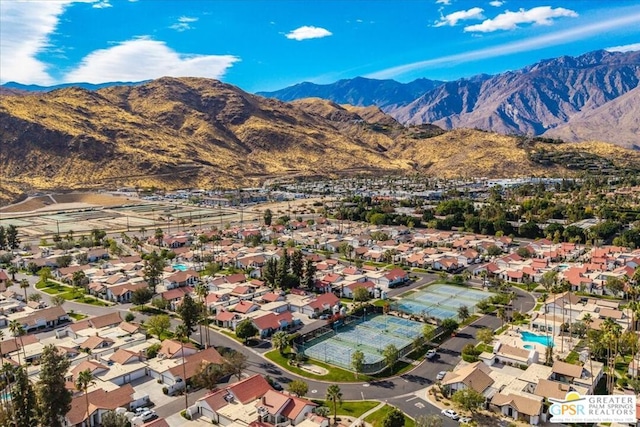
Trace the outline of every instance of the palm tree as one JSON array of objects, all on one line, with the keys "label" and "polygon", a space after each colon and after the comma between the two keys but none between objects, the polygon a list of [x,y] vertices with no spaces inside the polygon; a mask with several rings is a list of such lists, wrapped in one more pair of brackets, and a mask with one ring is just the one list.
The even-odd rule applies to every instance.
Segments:
[{"label": "palm tree", "polygon": [[72,278],[72,284],[75,292],[85,279],[86,277],[85,273],[81,270],[74,272]]},{"label": "palm tree", "polygon": [[287,333],[283,331],[279,331],[275,333],[274,333],[272,337],[271,338],[272,342],[272,346],[279,351],[280,354],[283,354],[284,350],[288,344]]},{"label": "palm tree", "polygon": [[12,280],[14,282],[16,281],[15,276],[17,272],[18,274],[18,268],[14,265],[13,264],[9,266],[7,270],[8,273],[11,274]]},{"label": "palm tree", "polygon": [[611,318],[606,318],[602,325],[602,328],[605,333],[604,338],[607,343],[608,361],[608,370],[609,372],[607,380],[607,389],[610,395],[613,391],[613,387],[615,383],[615,363],[617,358],[618,344],[622,331],[622,327]]},{"label": "palm tree", "polygon": [[504,307],[499,307],[497,311],[497,316],[501,321],[501,327],[504,327],[504,325],[506,318],[506,311]]},{"label": "palm tree", "polygon": [[[195,294],[199,297],[202,309],[201,318],[199,323],[201,339],[204,341],[205,348],[208,348],[209,335],[208,324],[208,320],[206,302],[206,298],[209,292],[208,286],[202,283],[198,283],[195,287]],[[206,335],[203,339],[202,329],[202,327],[205,323]]]},{"label": "palm tree", "polygon": [[20,288],[24,290],[24,292],[25,302],[26,302],[28,298],[27,294],[27,290],[30,286],[30,285],[29,281],[25,278],[20,281]]},{"label": "palm tree", "polygon": [[[18,336],[20,339],[20,345],[22,348],[26,359],[26,352],[25,352],[23,343],[22,336],[25,332],[24,327],[18,321],[14,319],[14,320],[10,321],[9,328],[12,334],[17,340]],[[18,364],[20,365],[21,364],[20,357],[20,353],[19,348],[17,352],[18,358]]]},{"label": "palm tree", "polygon": [[185,324],[181,324],[176,327],[175,333],[176,337],[180,340],[181,346],[182,359],[183,375],[183,379],[185,390],[184,388],[185,400],[185,412],[188,408],[188,394],[186,373],[186,369],[184,349],[184,341],[189,335],[188,329]]},{"label": "palm tree", "polygon": [[[587,340],[589,337],[589,333],[592,322],[593,324],[593,319],[590,313],[586,313],[583,317],[582,320],[586,326],[587,328],[586,334],[587,336]],[[592,382],[592,389],[593,387],[594,380],[592,363],[591,350],[591,345],[589,345],[589,354],[588,354],[590,365],[590,370]]]},{"label": "palm tree", "polygon": [[90,427],[91,423],[89,410],[88,389],[92,384],[95,384],[95,381],[89,369],[80,372],[77,377],[75,381],[75,386],[78,391],[82,391],[84,393],[86,405],[86,413],[87,425]]},{"label": "palm tree", "polygon": [[332,402],[333,406],[334,420],[334,424],[338,423],[337,422],[337,408],[338,404],[342,404],[342,394],[340,389],[338,385],[333,384],[328,387],[327,392],[326,399],[328,402]]}]

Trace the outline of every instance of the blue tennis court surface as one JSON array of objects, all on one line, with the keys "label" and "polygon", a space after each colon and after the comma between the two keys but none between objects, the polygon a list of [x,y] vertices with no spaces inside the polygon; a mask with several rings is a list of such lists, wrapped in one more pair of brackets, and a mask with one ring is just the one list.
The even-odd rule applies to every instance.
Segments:
[{"label": "blue tennis court surface", "polygon": [[392,344],[399,350],[411,345],[414,340],[422,334],[424,324],[422,323],[392,316],[379,315],[371,317],[360,323],[345,326],[332,333],[305,343],[304,353],[311,358],[349,369],[351,369],[351,354],[359,349],[364,354],[365,364],[374,364],[382,362],[384,358],[382,353],[387,346]]},{"label": "blue tennis court surface", "polygon": [[475,313],[477,302],[495,295],[494,293],[459,286],[455,286],[440,284],[436,284],[401,299],[398,303],[398,309],[416,315],[423,315],[435,317],[439,319],[456,318],[459,306],[468,306],[470,313]]}]

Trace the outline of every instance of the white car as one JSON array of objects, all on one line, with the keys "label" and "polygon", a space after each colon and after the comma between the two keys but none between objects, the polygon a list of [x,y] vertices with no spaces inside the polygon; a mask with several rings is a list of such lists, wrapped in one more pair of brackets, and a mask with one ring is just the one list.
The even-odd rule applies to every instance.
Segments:
[{"label": "white car", "polygon": [[437,380],[439,381],[443,379],[447,372],[448,371],[441,371],[437,374],[436,379]]},{"label": "white car", "polygon": [[154,419],[156,416],[156,415],[155,411],[151,410],[147,410],[140,414],[140,416],[144,422]]},{"label": "white car", "polygon": [[454,420],[458,420],[459,419],[459,415],[454,410],[448,409],[446,409],[441,411],[441,414],[445,416]]},{"label": "white car", "polygon": [[436,357],[437,356],[437,352],[435,349],[431,349],[427,351],[426,356],[427,359],[430,360]]},{"label": "white car", "polygon": [[470,417],[460,417],[458,420],[459,423],[462,424],[467,424],[471,422],[472,420],[472,418]]}]

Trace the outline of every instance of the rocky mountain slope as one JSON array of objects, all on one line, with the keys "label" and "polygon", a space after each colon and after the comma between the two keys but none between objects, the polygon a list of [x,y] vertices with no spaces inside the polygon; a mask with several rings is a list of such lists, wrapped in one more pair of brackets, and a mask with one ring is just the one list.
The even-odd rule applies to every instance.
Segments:
[{"label": "rocky mountain slope", "polygon": [[578,113],[567,122],[545,132],[544,136],[575,142],[589,140],[601,140],[613,142],[623,147],[640,150],[640,85],[625,94],[597,108]]},{"label": "rocky mountain slope", "polygon": [[[312,99],[286,103],[249,94],[233,86],[213,80],[194,78],[163,78],[138,86],[109,87],[94,91],[77,88],[67,88],[45,93],[0,96],[0,119],[3,129],[0,139],[0,195],[4,202],[26,191],[41,190],[108,188],[119,186],[154,186],[162,188],[197,187],[215,188],[254,184],[275,176],[336,176],[355,173],[380,174],[422,173],[446,177],[469,176],[573,175],[589,169],[603,158],[595,149],[570,148],[570,144],[558,145],[478,131],[459,130],[447,132],[433,125],[404,126],[374,107],[342,106],[326,100]],[[635,163],[640,170],[640,152],[622,150],[604,154],[609,169],[613,171],[627,170]],[[566,160],[573,150],[588,150],[588,160],[567,167]],[[569,154],[555,155],[560,150],[568,150]]]},{"label": "rocky mountain slope", "polygon": [[[341,89],[359,79],[338,82],[333,85],[321,85],[301,84],[265,95],[288,100],[306,97],[320,97],[342,103],[378,106],[401,123],[410,124],[432,123],[445,129],[476,128],[506,134],[543,135],[546,131],[550,135],[566,136],[571,141],[600,140],[631,146],[640,143],[640,136],[633,129],[633,119],[618,120],[621,116],[636,117],[633,101],[624,101],[604,107],[637,87],[640,81],[640,52],[610,52],[601,50],[574,57],[565,56],[542,61],[519,70],[506,72],[495,76],[481,75],[440,84],[419,94],[417,98],[403,105],[381,87],[393,87],[391,81],[370,81],[367,90],[376,92],[376,97],[345,97]],[[611,131],[610,124],[615,124],[620,134]],[[564,129],[555,133],[554,128]],[[377,82],[377,86],[369,87]]]},{"label": "rocky mountain slope", "polygon": [[341,104],[347,104],[355,106],[377,106],[386,111],[395,109],[410,103],[423,94],[443,84],[444,82],[426,79],[418,79],[408,83],[402,83],[392,80],[380,80],[358,77],[351,79],[343,79],[331,84],[323,85],[305,82],[273,92],[258,92],[257,94],[262,96],[279,99],[283,101],[291,101],[304,98],[323,98]]}]

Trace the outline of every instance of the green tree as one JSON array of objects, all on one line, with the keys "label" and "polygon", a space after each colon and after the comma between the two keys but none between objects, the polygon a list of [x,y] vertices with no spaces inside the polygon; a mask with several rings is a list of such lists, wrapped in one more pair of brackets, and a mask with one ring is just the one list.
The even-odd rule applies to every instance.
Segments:
[{"label": "green tree", "polygon": [[258,329],[255,327],[250,319],[245,319],[237,324],[235,332],[237,337],[243,340],[246,345],[248,339],[252,338],[258,333]]},{"label": "green tree", "polygon": [[4,226],[1,226],[0,224],[0,250],[3,250],[7,248],[7,244],[6,233]]},{"label": "green tree", "polygon": [[[9,326],[10,331],[15,338],[19,338],[20,342],[20,345],[26,358],[26,353],[24,353],[24,347],[23,340],[22,336],[25,334],[25,330],[21,323],[15,319],[10,321]],[[18,347],[18,351],[16,353],[18,357],[18,364],[21,365],[20,358],[20,352]]]},{"label": "green tree", "polygon": [[27,301],[28,297],[27,296],[27,289],[31,288],[30,287],[30,284],[28,280],[26,279],[22,279],[20,282],[20,288],[24,290],[25,301]]},{"label": "green tree", "polygon": [[17,227],[14,225],[10,224],[6,230],[6,244],[8,248],[12,250],[18,248],[20,243],[20,239],[17,237],[18,233]]},{"label": "green tree", "polygon": [[430,415],[422,415],[418,416],[415,420],[415,427],[443,427],[443,419],[439,416],[435,414]]},{"label": "green tree", "polygon": [[364,287],[362,286],[357,286],[353,291],[353,300],[359,302],[363,302],[367,301],[370,297],[369,291]]},{"label": "green tree", "polygon": [[464,305],[462,305],[458,307],[457,314],[459,319],[463,322],[470,317],[470,312],[468,306]]},{"label": "green tree", "polygon": [[313,289],[315,282],[315,276],[317,269],[314,263],[311,259],[307,259],[305,265],[304,279],[303,281],[304,285],[308,290]]},{"label": "green tree", "polygon": [[70,255],[63,255],[56,258],[56,262],[59,268],[64,268],[68,267],[71,263],[73,259],[74,258]]},{"label": "green tree", "polygon": [[50,298],[51,304],[56,307],[60,307],[64,305],[66,302],[65,298],[62,295],[58,294],[59,295],[55,295]]},{"label": "green tree", "polygon": [[481,342],[487,345],[489,345],[493,340],[494,333],[491,329],[487,328],[483,328],[479,330],[478,330],[476,334],[476,338]]},{"label": "green tree", "polygon": [[403,412],[398,409],[393,407],[386,415],[382,422],[382,427],[404,427],[405,423],[405,417]]},{"label": "green tree", "polygon": [[486,399],[483,394],[478,392],[471,388],[465,388],[456,391],[453,395],[452,400],[462,409],[470,411],[474,413],[483,405]]},{"label": "green tree", "polygon": [[145,329],[150,335],[154,335],[160,340],[162,340],[162,336],[166,334],[170,330],[171,324],[169,315],[161,314],[159,315],[155,315],[149,318],[144,324]]},{"label": "green tree", "polygon": [[42,268],[41,268],[38,274],[40,278],[40,283],[45,284],[49,281],[53,279],[53,276],[50,268],[48,267],[44,267]]},{"label": "green tree", "polygon": [[392,344],[388,344],[384,349],[382,353],[386,365],[392,370],[399,358],[399,352],[396,346]]},{"label": "green tree", "polygon": [[157,228],[155,231],[154,236],[157,246],[162,246],[163,241],[164,237],[164,230],[163,232],[162,228]]},{"label": "green tree", "polygon": [[102,415],[101,420],[102,427],[130,427],[131,425],[127,417],[123,414],[117,413],[114,411],[108,411]]},{"label": "green tree", "polygon": [[332,383],[327,390],[326,401],[331,403],[333,407],[334,420],[334,424],[338,423],[337,422],[337,406],[342,404],[342,393],[338,385]]},{"label": "green tree", "polygon": [[36,419],[36,410],[37,406],[36,397],[31,383],[28,378],[28,374],[22,366],[18,366],[14,372],[14,382],[11,388],[11,399],[13,406],[16,426],[32,426],[37,424]]},{"label": "green tree", "polygon": [[278,331],[272,335],[271,340],[273,347],[278,350],[281,355],[284,353],[284,349],[288,346],[289,342],[288,335],[285,331]]},{"label": "green tree", "polygon": [[263,216],[264,222],[266,226],[271,226],[272,222],[273,215],[271,210],[270,209],[266,209],[263,214]]},{"label": "green tree", "polygon": [[194,383],[199,386],[209,390],[213,390],[217,388],[217,385],[224,376],[227,375],[222,365],[208,362],[202,361],[197,369],[193,379]]},{"label": "green tree", "polygon": [[359,350],[357,350],[351,354],[351,365],[356,373],[356,377],[357,379],[359,375],[362,371],[363,373],[365,358],[365,356],[363,352]]},{"label": "green tree", "polygon": [[66,388],[65,377],[71,363],[64,353],[60,352],[52,343],[44,347],[40,361],[40,371],[39,380],[36,386],[36,393],[38,405],[38,417],[41,425],[51,427],[62,427],[63,418],[71,408],[72,393]]},{"label": "green tree", "polygon": [[156,286],[160,283],[160,279],[164,268],[164,259],[155,251],[154,251],[146,257],[143,270],[144,277],[153,293],[155,293]]},{"label": "green tree", "polygon": [[91,371],[87,369],[80,372],[77,376],[74,383],[76,390],[82,391],[85,397],[86,409],[86,419],[89,419],[90,415],[89,410],[88,389],[92,384],[96,384]]},{"label": "green tree", "polygon": [[459,326],[458,322],[451,318],[447,318],[442,321],[441,325],[445,331],[445,333],[450,334],[457,330]]},{"label": "green tree", "polygon": [[7,272],[11,275],[11,279],[14,283],[16,280],[15,275],[17,274],[19,270],[18,269],[15,265],[12,264],[8,266]]},{"label": "green tree", "polygon": [[227,354],[224,358],[224,369],[226,373],[233,375],[239,380],[241,380],[243,371],[248,367],[248,360],[247,356],[243,353],[238,351],[234,351]]},{"label": "green tree", "polygon": [[302,251],[298,249],[296,249],[293,254],[290,262],[291,264],[291,272],[299,281],[303,278],[304,270],[304,261]]},{"label": "green tree", "polygon": [[263,278],[266,284],[272,288],[276,286],[276,279],[278,272],[278,263],[275,258],[271,258],[266,261],[263,271]]},{"label": "green tree", "polygon": [[190,338],[191,333],[195,332],[195,326],[199,323],[199,319],[201,315],[201,310],[198,303],[187,293],[183,298],[181,303],[178,307],[176,311],[180,317],[184,326],[185,326],[187,334],[187,338]]},{"label": "green tree", "polygon": [[613,276],[609,276],[607,279],[606,283],[606,287],[612,295],[617,296],[624,290],[624,283],[620,278]]},{"label": "green tree", "polygon": [[298,397],[301,397],[305,395],[308,391],[308,384],[305,382],[301,380],[294,380],[289,383],[288,390],[291,394],[292,393]]},{"label": "green tree", "polygon": [[42,300],[42,298],[41,294],[37,293],[33,293],[33,294],[28,295],[28,301],[31,301],[38,302]]},{"label": "green tree", "polygon": [[131,303],[140,307],[144,305],[150,301],[153,295],[153,291],[149,288],[140,288],[135,290],[132,294],[131,299]]}]

